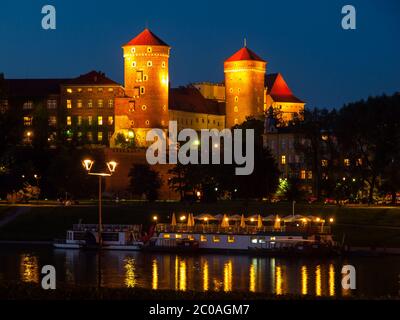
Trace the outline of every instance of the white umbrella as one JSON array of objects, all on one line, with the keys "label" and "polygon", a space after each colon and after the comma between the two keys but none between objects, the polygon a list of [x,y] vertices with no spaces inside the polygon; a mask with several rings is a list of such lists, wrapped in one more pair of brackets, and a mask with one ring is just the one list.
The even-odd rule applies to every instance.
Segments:
[{"label": "white umbrella", "polygon": [[243,214],[241,215],[240,226],[241,228],[245,228],[246,227],[244,215]]},{"label": "white umbrella", "polygon": [[275,215],[268,215],[268,216],[263,218],[262,220],[265,221],[275,221]]}]

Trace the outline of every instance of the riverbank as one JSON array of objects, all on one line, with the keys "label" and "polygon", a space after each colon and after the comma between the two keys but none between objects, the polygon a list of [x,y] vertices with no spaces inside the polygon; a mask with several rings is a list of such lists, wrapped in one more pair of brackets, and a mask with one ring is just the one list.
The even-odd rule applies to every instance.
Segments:
[{"label": "riverbank", "polygon": [[[205,292],[189,291],[159,290],[154,290],[139,288],[110,288],[57,286],[56,290],[43,290],[40,286],[36,284],[10,282],[8,283],[0,283],[0,300],[100,300],[129,300],[152,301],[185,301],[189,300],[196,301],[207,301],[230,300],[241,301],[270,300],[334,300],[338,299],[349,300],[356,300],[371,299],[371,297],[364,296],[348,297],[317,297],[310,295],[277,295],[261,293],[243,292],[219,292],[209,291]],[[384,296],[372,298],[375,300],[399,300],[399,296]]]},{"label": "riverbank", "polygon": [[[334,217],[333,231],[338,241],[344,241],[351,246],[364,247],[400,248],[400,207],[392,207],[346,206],[297,204],[295,208],[296,214],[313,215],[327,219]],[[190,212],[197,214],[206,212],[216,214],[220,213],[233,214],[260,214],[264,215],[277,214],[281,216],[290,215],[292,209],[289,203],[270,204],[265,202],[249,201],[224,201],[208,204],[200,203],[160,202],[151,203],[139,201],[135,202],[105,203],[103,210],[103,222],[113,224],[142,224],[147,228],[152,222],[152,218],[155,214],[160,222],[169,222],[173,211],[178,216]],[[56,205],[42,205],[26,206],[27,211],[0,228],[0,240],[11,240],[50,241],[54,238],[65,237],[65,231],[75,223],[97,223],[97,206],[93,203],[84,204],[67,207]],[[8,207],[7,212],[14,210],[22,206]]]}]

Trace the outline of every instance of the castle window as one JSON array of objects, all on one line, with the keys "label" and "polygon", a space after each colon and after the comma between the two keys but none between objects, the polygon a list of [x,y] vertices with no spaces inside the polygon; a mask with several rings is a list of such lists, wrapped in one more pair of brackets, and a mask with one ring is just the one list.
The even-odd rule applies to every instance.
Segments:
[{"label": "castle window", "polygon": [[113,125],[113,116],[108,116],[108,125]]},{"label": "castle window", "polygon": [[165,68],[166,66],[166,64],[163,60],[162,64],[162,68]]},{"label": "castle window", "polygon": [[87,135],[88,141],[93,141],[93,136],[92,132],[88,132]]},{"label": "castle window", "polygon": [[103,92],[103,88],[100,87],[96,90],[99,92]]},{"label": "castle window", "polygon": [[140,92],[140,87],[134,87],[133,94],[133,96],[137,96],[135,97],[139,96]]},{"label": "castle window", "polygon": [[146,125],[149,125],[150,123],[149,119],[148,121],[147,119],[145,122]]},{"label": "castle window", "polygon": [[148,76],[147,75],[143,75],[143,81],[147,81],[148,80]]},{"label": "castle window", "polygon": [[238,107],[236,105],[234,108],[234,112],[238,112]]},{"label": "castle window", "polygon": [[77,100],[77,108],[82,108],[82,100]]},{"label": "castle window", "polygon": [[306,180],[306,171],[305,170],[301,170],[300,177],[300,178],[304,180],[305,178]]},{"label": "castle window", "polygon": [[92,88],[88,88],[87,90],[88,92],[92,92],[94,90]]},{"label": "castle window", "polygon": [[308,171],[308,179],[312,179],[312,171]]},{"label": "castle window", "polygon": [[51,126],[55,126],[57,122],[57,117],[55,116],[50,116],[48,120],[48,125]]},{"label": "castle window", "polygon": [[103,125],[103,117],[102,116],[98,116],[98,125]]},{"label": "castle window", "polygon": [[287,156],[283,155],[281,157],[281,164],[284,165],[286,164],[286,157]]},{"label": "castle window", "polygon": [[151,47],[147,47],[147,52],[150,53],[152,52],[152,48]]},{"label": "castle window", "polygon": [[70,88],[68,88],[66,89],[67,93],[72,93],[72,89]]},{"label": "castle window", "polygon": [[79,127],[82,123],[82,116],[78,116],[77,119],[77,124]]},{"label": "castle window", "polygon": [[345,160],[344,158],[344,166],[348,167],[349,165],[350,167],[350,159],[346,158]]},{"label": "castle window", "polygon": [[135,101],[130,101],[129,104],[129,112],[134,112],[135,110]]},{"label": "castle window", "polygon": [[88,108],[92,108],[93,107],[93,103],[91,99],[89,100],[88,101]]},{"label": "castle window", "polygon": [[72,107],[72,100],[68,100],[70,99],[66,100],[67,105],[67,109],[71,109]]},{"label": "castle window", "polygon": [[235,96],[234,100],[236,101],[234,102],[238,102],[238,98],[239,100],[238,96]]},{"label": "castle window", "polygon": [[27,109],[31,109],[33,108],[33,104],[32,101],[27,101],[29,102],[25,102],[23,105],[23,109],[25,110]]},{"label": "castle window", "polygon": [[113,92],[115,90],[112,88],[108,88],[108,92]]},{"label": "castle window", "polygon": [[99,142],[103,140],[103,133],[100,131],[99,133],[98,131],[98,135],[97,139]]},{"label": "castle window", "polygon": [[233,88],[231,88],[229,89],[230,93],[233,93]]},{"label": "castle window", "polygon": [[132,47],[131,49],[131,53],[135,53],[135,47]]},{"label": "castle window", "polygon": [[242,92],[241,91],[240,87],[239,89],[238,87],[238,93]]},{"label": "castle window", "polygon": [[322,167],[327,167],[328,165],[328,160],[324,159],[320,161],[322,162],[321,163]]},{"label": "castle window", "polygon": [[234,124],[238,124],[238,119],[236,119],[238,118],[234,119]]},{"label": "castle window", "polygon": [[147,108],[147,106],[145,105],[144,106],[143,104],[142,109],[144,112]]},{"label": "castle window", "polygon": [[67,116],[66,124],[69,126],[73,125],[72,124],[72,120],[71,116]]},{"label": "castle window", "polygon": [[103,106],[103,101],[104,100],[100,99],[98,101],[98,108],[102,108]]},{"label": "castle window", "polygon": [[145,87],[141,86],[143,87],[140,87],[140,94],[144,94],[145,92]]},{"label": "castle window", "polygon": [[143,79],[143,71],[139,70],[137,71],[136,72],[136,81],[142,81]]},{"label": "castle window", "polygon": [[114,101],[111,99],[109,99],[108,102],[108,106],[109,108],[113,108],[114,104]]},{"label": "castle window", "polygon": [[47,108],[50,109],[56,109],[57,105],[57,100],[53,99],[49,99],[51,100],[47,100]]},{"label": "castle window", "polygon": [[153,63],[152,65],[152,61],[147,61],[147,65],[148,67],[152,67]]},{"label": "castle window", "polygon": [[78,88],[77,91],[79,93],[81,93],[82,92],[82,88]]},{"label": "castle window", "polygon": [[93,117],[92,116],[88,116],[88,125],[92,125],[93,121]]},{"label": "castle window", "polygon": [[27,116],[23,117],[24,122],[24,126],[31,126],[32,124],[32,117],[30,116]]},{"label": "castle window", "polygon": [[136,61],[133,61],[132,63],[132,67],[135,68],[137,65]]}]

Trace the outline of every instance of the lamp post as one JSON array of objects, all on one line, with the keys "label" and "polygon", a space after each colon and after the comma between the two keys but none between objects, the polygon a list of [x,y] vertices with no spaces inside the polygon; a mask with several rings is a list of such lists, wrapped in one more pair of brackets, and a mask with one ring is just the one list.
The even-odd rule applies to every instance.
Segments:
[{"label": "lamp post", "polygon": [[98,204],[98,244],[101,249],[102,243],[102,177],[108,177],[112,175],[115,171],[117,164],[117,162],[113,161],[106,162],[108,172],[92,172],[91,170],[94,163],[94,161],[90,159],[86,159],[82,161],[82,164],[85,169],[88,173],[90,175],[98,176],[99,180],[99,188],[98,195],[99,199]]}]

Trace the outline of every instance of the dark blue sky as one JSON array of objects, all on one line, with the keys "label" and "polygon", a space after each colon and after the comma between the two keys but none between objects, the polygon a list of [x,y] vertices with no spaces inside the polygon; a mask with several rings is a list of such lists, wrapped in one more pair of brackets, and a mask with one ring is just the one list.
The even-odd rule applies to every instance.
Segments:
[{"label": "dark blue sky", "polygon": [[[243,45],[243,37],[247,38],[248,46],[268,62],[267,73],[281,72],[296,95],[306,101],[308,107],[341,107],[343,103],[384,93],[390,94],[400,90],[400,1],[395,0],[297,1],[274,0],[230,1],[205,0],[195,1],[138,1],[134,0],[124,1],[30,0],[20,1],[1,0],[0,5],[0,71],[10,78],[25,77],[74,77],[93,69],[102,71],[121,84],[123,80],[123,62],[121,45],[130,40],[148,24],[151,30],[172,46],[170,65],[170,76],[172,87],[198,81],[223,81],[223,61]],[[57,11],[57,30],[47,32],[41,28],[41,7],[46,4],[54,4]],[[341,7],[347,4],[355,5],[357,12],[357,30],[344,31],[341,27]]]}]

